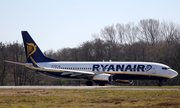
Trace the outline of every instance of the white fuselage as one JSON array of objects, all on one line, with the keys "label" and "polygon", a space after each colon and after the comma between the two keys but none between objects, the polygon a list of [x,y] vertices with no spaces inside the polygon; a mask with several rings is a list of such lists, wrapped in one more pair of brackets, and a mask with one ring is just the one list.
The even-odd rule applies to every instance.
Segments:
[{"label": "white fuselage", "polygon": [[93,72],[96,73],[105,73],[114,75],[114,78],[117,79],[152,79],[156,78],[155,79],[161,78],[170,79],[178,75],[178,73],[172,69],[170,69],[170,67],[166,65],[158,63],[146,62],[40,62],[42,63],[37,63],[39,66],[44,67],[55,69],[56,69],[75,70]]}]

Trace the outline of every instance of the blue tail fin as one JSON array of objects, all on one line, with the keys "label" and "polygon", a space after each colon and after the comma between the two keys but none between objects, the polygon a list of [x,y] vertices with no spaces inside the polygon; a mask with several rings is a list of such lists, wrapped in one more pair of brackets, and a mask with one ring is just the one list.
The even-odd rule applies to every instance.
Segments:
[{"label": "blue tail fin", "polygon": [[31,37],[27,31],[23,31],[21,32],[22,34],[23,40],[26,53],[27,61],[28,63],[32,63],[32,59],[31,61],[30,56],[37,62],[54,62],[58,60],[54,60],[49,58],[45,56],[34,41]]}]

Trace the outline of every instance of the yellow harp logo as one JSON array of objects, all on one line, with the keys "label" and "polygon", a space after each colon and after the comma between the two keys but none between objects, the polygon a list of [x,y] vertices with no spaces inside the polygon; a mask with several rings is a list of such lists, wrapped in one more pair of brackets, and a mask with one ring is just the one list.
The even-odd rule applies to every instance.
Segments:
[{"label": "yellow harp logo", "polygon": [[36,50],[37,45],[35,45],[32,43],[27,43],[27,58],[33,54]]}]

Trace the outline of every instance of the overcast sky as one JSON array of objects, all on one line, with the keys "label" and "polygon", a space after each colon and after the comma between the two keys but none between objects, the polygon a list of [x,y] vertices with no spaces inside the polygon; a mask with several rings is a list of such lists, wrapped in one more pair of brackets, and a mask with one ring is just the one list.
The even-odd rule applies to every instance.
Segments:
[{"label": "overcast sky", "polygon": [[127,24],[129,22],[133,22],[137,24],[140,20],[152,18],[155,19],[175,22],[180,24],[180,0],[0,0],[0,42],[10,42],[17,41],[20,43],[22,43],[21,31],[25,30],[29,32],[29,33],[36,42],[40,48],[44,51],[51,49],[55,51],[58,49],[70,47],[70,48],[77,47],[84,42],[88,41],[93,39],[92,34],[96,33],[100,33],[100,30],[106,26],[119,23]]}]

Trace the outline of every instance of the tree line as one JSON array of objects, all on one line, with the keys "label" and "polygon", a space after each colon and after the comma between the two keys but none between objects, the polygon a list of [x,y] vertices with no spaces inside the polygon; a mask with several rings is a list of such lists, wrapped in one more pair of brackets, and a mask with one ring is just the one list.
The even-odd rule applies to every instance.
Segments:
[{"label": "tree line", "polygon": [[[161,21],[154,19],[143,19],[136,24],[132,23],[124,24],[119,23],[115,25],[106,26],[100,30],[100,33],[92,34],[93,40],[84,42],[80,45],[74,48],[66,48],[58,49],[57,51],[53,51],[52,49],[45,51],[44,54],[49,57],[61,61],[107,61],[111,60],[112,61],[135,61],[156,62],[165,64],[169,66],[178,72],[180,71],[180,25],[176,23],[172,22]],[[15,64],[4,63],[3,60],[9,60],[19,62],[26,62],[26,58],[24,49],[22,44],[17,43],[19,42],[8,43],[4,43],[0,42],[0,85],[85,85],[85,81],[74,81],[59,79],[55,79],[50,77],[37,74],[31,70],[27,70],[24,66],[14,65]],[[134,85],[157,85],[158,81],[150,80],[145,80],[141,81],[137,80],[134,81]],[[180,85],[180,79],[179,75],[172,79],[167,81],[164,85]],[[112,83],[112,85],[123,85],[118,83]]]}]

